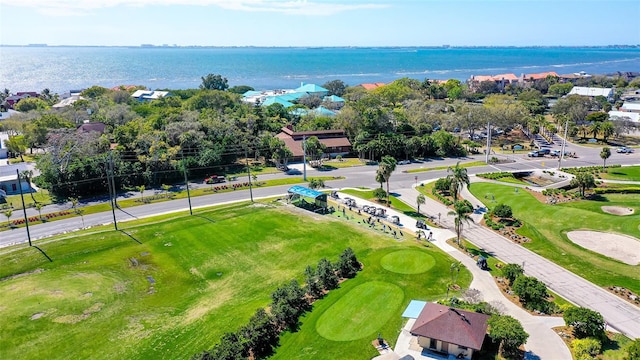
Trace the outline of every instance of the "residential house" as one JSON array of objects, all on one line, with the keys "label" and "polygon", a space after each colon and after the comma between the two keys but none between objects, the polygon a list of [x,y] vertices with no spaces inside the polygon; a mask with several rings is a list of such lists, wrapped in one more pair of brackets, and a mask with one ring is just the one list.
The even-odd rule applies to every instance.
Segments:
[{"label": "residential house", "polygon": [[640,102],[631,102],[627,101],[623,103],[623,104],[618,110],[623,112],[627,112],[640,113]]},{"label": "residential house", "polygon": [[488,325],[488,315],[453,308],[435,303],[426,303],[415,322],[410,333],[418,338],[418,344],[424,349],[446,354],[465,359],[471,359],[474,353],[482,348]]},{"label": "residential house", "polygon": [[616,120],[625,120],[630,121],[636,124],[640,124],[640,113],[633,112],[617,111],[613,111],[613,110],[608,112],[609,118],[609,120],[615,121]]},{"label": "residential house", "polygon": [[13,109],[16,104],[21,100],[26,98],[35,97],[39,97],[39,94],[36,92],[18,92],[15,94],[11,95],[6,98],[0,107],[5,110]]},{"label": "residential house", "polygon": [[593,98],[599,96],[603,96],[609,101],[613,101],[614,97],[614,88],[602,88],[586,87],[574,86],[571,90],[567,95],[578,95],[585,96]]},{"label": "residential house", "polygon": [[6,159],[8,158],[8,151],[6,147],[5,142],[9,139],[9,135],[6,133],[0,133],[0,165],[4,165],[4,163],[8,164],[9,163]]},{"label": "residential house", "polygon": [[0,166],[0,190],[9,195],[19,194],[20,190],[19,185],[22,189],[22,192],[27,193],[33,191],[30,184],[23,177],[18,185],[18,174],[16,170],[20,173],[28,169],[25,163],[20,163],[18,164],[10,165],[6,165]]},{"label": "residential house", "polygon": [[73,94],[75,95],[71,95],[68,97],[64,98],[56,104],[52,105],[52,108],[62,108],[73,105],[76,101],[80,100],[84,100],[86,99],[78,94]]},{"label": "residential house", "polygon": [[328,95],[329,91],[326,89],[322,87],[315,84],[306,84],[302,82],[300,87],[296,88],[294,92],[301,93],[305,93],[311,96],[317,96],[321,98]]},{"label": "residential house", "polygon": [[20,114],[20,112],[12,109],[6,109],[6,112],[4,108],[0,107],[0,120],[3,120],[8,119],[13,116],[19,114]]},{"label": "residential house", "polygon": [[504,91],[505,87],[508,85],[515,85],[519,84],[520,78],[512,73],[504,73],[506,74],[490,75],[472,75],[467,82],[468,85],[471,90],[474,91],[478,90],[481,83],[487,81],[492,81],[496,83],[500,91]]},{"label": "residential house", "polygon": [[170,96],[170,92],[166,91],[140,90],[136,90],[131,96],[132,97],[139,101],[148,101],[157,100],[162,98],[166,96]]},{"label": "residential house", "polygon": [[368,91],[373,90],[380,87],[385,86],[386,84],[381,82],[378,82],[374,83],[366,83],[358,85]]},{"label": "residential house", "polygon": [[325,96],[323,100],[324,103],[328,105],[328,107],[334,109],[338,110],[342,108],[345,104],[345,100],[341,97],[334,95],[330,95],[332,96]]},{"label": "residential house", "polygon": [[85,120],[83,124],[79,125],[76,130],[79,133],[85,133],[96,132],[100,134],[104,134],[106,129],[106,124],[105,124],[101,122],[90,122],[89,120]]},{"label": "residential house", "polygon": [[314,131],[294,132],[292,127],[290,124],[289,126],[283,127],[282,130],[276,137],[284,141],[287,148],[292,152],[293,156],[292,161],[302,161],[304,153],[303,150],[303,140],[313,136],[316,136],[320,142],[326,146],[326,154],[332,157],[339,155],[347,155],[351,150],[351,144],[346,136],[344,130],[322,130]]}]

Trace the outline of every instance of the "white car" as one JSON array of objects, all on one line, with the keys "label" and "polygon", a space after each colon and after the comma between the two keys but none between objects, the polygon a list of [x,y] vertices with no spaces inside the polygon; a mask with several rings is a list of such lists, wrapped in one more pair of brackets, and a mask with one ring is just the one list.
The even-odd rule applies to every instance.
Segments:
[{"label": "white car", "polygon": [[631,148],[625,147],[621,147],[616,150],[617,153],[632,153],[634,150]]},{"label": "white car", "polygon": [[398,161],[399,166],[400,165],[404,165],[409,164],[412,162],[409,160],[400,160],[402,161]]}]

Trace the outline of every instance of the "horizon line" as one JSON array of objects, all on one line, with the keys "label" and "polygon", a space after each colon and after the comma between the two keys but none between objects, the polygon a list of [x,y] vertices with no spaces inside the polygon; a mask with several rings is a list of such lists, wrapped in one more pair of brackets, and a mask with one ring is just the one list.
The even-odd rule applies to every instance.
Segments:
[{"label": "horizon line", "polygon": [[166,44],[157,45],[153,44],[125,45],[85,45],[63,44],[31,43],[29,44],[0,44],[0,47],[116,47],[139,48],[309,48],[313,49],[328,48],[592,48],[615,47],[638,48],[640,44],[628,44],[584,45],[487,45],[450,45],[446,44],[440,45],[325,45],[292,45],[288,46],[284,45],[188,45]]}]

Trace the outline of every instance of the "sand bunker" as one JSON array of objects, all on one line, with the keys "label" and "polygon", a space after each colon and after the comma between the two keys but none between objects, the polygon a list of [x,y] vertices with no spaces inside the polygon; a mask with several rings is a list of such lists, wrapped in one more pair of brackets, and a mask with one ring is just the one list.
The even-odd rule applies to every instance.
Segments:
[{"label": "sand bunker", "polygon": [[629,236],[592,231],[572,231],[566,234],[571,241],[585,248],[590,250],[620,261],[630,265],[638,265],[640,262],[640,239]]},{"label": "sand bunker", "polygon": [[605,212],[611,214],[622,216],[631,215],[635,212],[633,208],[629,208],[616,206],[602,206],[601,209]]}]

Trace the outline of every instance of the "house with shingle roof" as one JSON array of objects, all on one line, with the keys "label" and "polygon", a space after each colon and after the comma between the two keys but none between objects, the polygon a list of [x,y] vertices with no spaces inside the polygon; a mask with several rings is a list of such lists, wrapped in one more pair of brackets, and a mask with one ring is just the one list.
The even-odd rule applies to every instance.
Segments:
[{"label": "house with shingle roof", "polygon": [[282,128],[282,131],[275,136],[284,141],[286,147],[292,152],[293,156],[292,161],[302,161],[304,152],[303,151],[303,140],[313,136],[318,138],[319,142],[326,146],[326,154],[332,157],[339,155],[345,155],[349,153],[351,149],[351,144],[345,134],[345,131],[341,129],[333,130],[322,130],[312,131],[294,132],[292,125],[287,126]]},{"label": "house with shingle roof", "polygon": [[481,349],[487,332],[489,315],[487,315],[449,307],[435,303],[426,303],[415,322],[410,332],[418,338],[418,343],[422,348],[437,352],[443,353],[465,359],[471,359],[474,352]]}]

